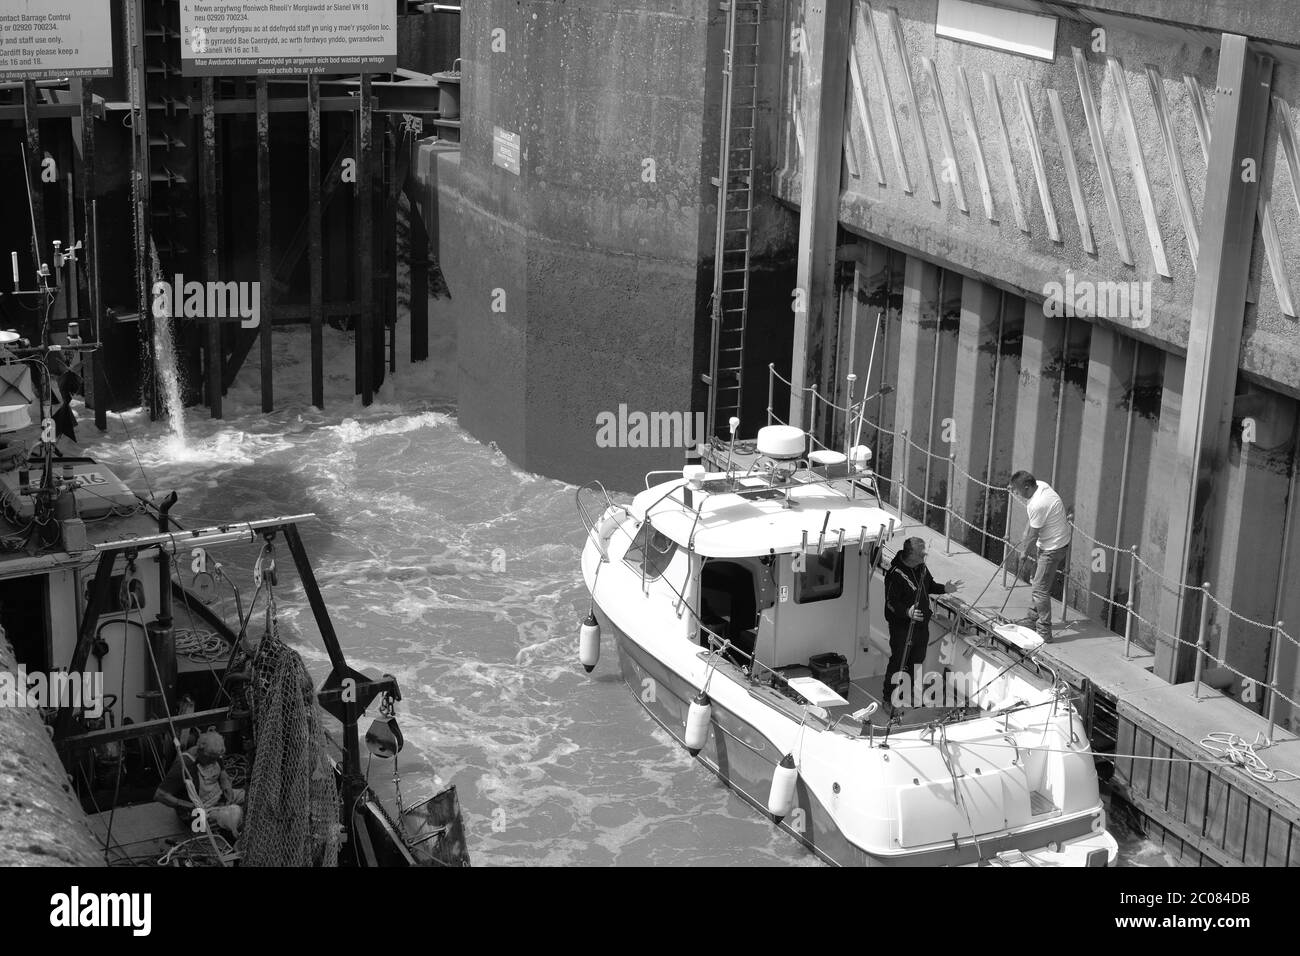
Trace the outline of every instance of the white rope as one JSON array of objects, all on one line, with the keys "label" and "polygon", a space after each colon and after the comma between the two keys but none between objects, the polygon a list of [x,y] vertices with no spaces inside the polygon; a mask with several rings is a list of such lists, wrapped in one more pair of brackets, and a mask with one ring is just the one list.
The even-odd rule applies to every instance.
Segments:
[{"label": "white rope", "polygon": [[1286,770],[1273,770],[1256,754],[1255,747],[1269,744],[1263,739],[1262,734],[1258,734],[1254,743],[1248,743],[1240,736],[1230,732],[1212,732],[1201,740],[1201,745],[1204,750],[1233,764],[1259,781],[1272,783],[1277,782],[1292,782],[1300,779],[1300,775]]}]

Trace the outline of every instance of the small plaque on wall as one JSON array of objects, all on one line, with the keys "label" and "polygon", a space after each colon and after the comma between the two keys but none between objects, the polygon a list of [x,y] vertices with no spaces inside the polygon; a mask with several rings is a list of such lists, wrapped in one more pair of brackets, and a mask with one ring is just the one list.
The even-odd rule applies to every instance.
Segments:
[{"label": "small plaque on wall", "polygon": [[493,163],[511,172],[516,175],[520,175],[520,163],[521,151],[519,134],[509,132],[494,126]]}]

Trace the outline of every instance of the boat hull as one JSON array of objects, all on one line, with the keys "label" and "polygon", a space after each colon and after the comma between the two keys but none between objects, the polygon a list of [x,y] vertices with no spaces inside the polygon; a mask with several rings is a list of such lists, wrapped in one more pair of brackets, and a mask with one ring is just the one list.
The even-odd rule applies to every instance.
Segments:
[{"label": "boat hull", "polygon": [[[975,866],[1007,851],[1040,851],[1049,843],[1074,844],[1076,852],[1103,847],[1112,852],[1115,842],[1107,833],[1094,834],[1088,818],[1068,820],[989,837],[941,848],[890,854],[872,852],[849,841],[826,806],[800,777],[796,785],[794,809],[776,825],[826,862],[842,866]],[[696,759],[754,808],[771,820],[766,804],[774,770],[784,754],[775,743],[738,714],[713,700],[710,733]],[[621,630],[597,605],[596,614],[603,631],[615,638],[622,677],[649,715],[684,747],[684,730],[689,703],[701,690]],[[715,680],[730,680],[718,674]],[[1047,865],[1072,865],[1059,862]]]}]

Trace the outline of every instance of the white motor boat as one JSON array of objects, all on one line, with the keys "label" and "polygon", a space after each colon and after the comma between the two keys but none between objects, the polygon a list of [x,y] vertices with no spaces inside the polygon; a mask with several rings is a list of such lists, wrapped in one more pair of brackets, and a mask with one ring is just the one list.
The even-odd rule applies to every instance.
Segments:
[{"label": "white motor boat", "polygon": [[772,426],[760,430],[753,465],[708,473],[699,465],[651,475],[629,506],[616,504],[598,483],[578,489],[578,505],[589,532],[581,558],[593,610],[581,628],[580,660],[590,673],[598,661],[603,636],[616,641],[623,678],[652,717],[731,788],[826,861],[843,865],[1107,866],[1115,861],[1118,844],[1108,832],[1091,747],[1067,687],[1036,654],[1042,641],[1033,632],[977,613],[943,597],[952,620],[930,622],[931,646],[906,707],[882,686],[889,656],[880,565],[897,520],[876,495],[866,448],[807,454],[807,436],[796,427]]}]

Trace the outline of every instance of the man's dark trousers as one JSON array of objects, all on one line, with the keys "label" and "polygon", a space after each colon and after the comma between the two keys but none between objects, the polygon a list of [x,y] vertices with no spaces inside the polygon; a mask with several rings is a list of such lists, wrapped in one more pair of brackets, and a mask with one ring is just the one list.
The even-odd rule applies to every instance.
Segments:
[{"label": "man's dark trousers", "polygon": [[[883,687],[884,703],[893,705],[895,691],[894,674],[904,672],[907,678],[897,685],[905,694],[901,706],[913,706],[912,701],[915,668],[922,666],[926,658],[929,642],[929,621],[909,621],[901,623],[889,623],[890,645],[891,652]],[[909,629],[911,633],[911,648],[907,649]],[[905,650],[908,657],[904,661]]]}]

